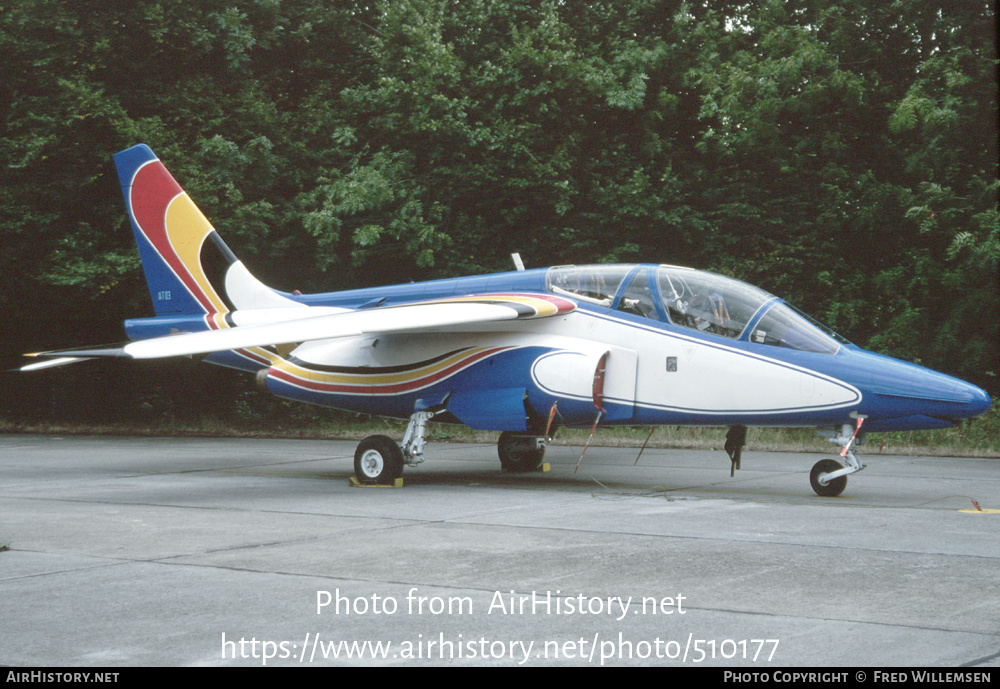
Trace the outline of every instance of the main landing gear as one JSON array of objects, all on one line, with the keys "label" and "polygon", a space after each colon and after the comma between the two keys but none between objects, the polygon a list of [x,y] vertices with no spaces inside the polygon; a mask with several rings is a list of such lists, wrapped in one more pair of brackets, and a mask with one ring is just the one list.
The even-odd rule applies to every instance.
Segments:
[{"label": "main landing gear", "polygon": [[[412,416],[403,436],[403,442],[397,445],[395,440],[386,435],[371,435],[360,442],[354,453],[354,475],[358,482],[370,486],[391,484],[403,475],[403,466],[415,466],[424,461],[424,436],[427,430],[427,423],[434,415],[435,411],[419,411]],[[497,443],[497,453],[500,457],[500,467],[504,472],[517,473],[535,471],[540,467],[545,456],[545,437],[527,433],[514,433],[505,430]]]},{"label": "main landing gear", "polygon": [[864,417],[859,417],[856,427],[844,424],[836,431],[820,431],[820,435],[826,436],[832,444],[844,445],[840,456],[845,459],[846,467],[833,459],[822,459],[814,465],[810,474],[810,483],[814,491],[819,495],[825,497],[835,497],[840,495],[847,486],[847,476],[863,469],[865,465],[860,462],[851,450],[851,448],[858,436]]},{"label": "main landing gear", "polygon": [[361,441],[356,449],[354,462],[355,476],[359,483],[367,485],[381,485],[390,484],[401,477],[404,465],[415,466],[424,461],[423,451],[425,444],[426,422],[436,414],[432,411],[415,412],[411,417],[401,444],[397,445],[389,436],[379,435],[370,436]]},{"label": "main landing gear", "polygon": [[545,452],[545,438],[531,434],[508,432],[501,432],[498,442],[498,452],[502,471],[512,473],[518,473],[535,471],[541,466]]},{"label": "main landing gear", "polygon": [[[435,415],[435,411],[421,411],[411,416],[401,444],[397,444],[392,438],[384,435],[369,436],[360,442],[355,453],[354,466],[356,482],[367,485],[388,485],[401,477],[404,465],[415,466],[424,461],[426,423]],[[545,451],[545,437],[524,433],[502,432],[498,442],[498,452],[503,472],[527,472],[536,470],[541,466]]]},{"label": "main landing gear", "polygon": [[404,457],[401,447],[391,438],[384,435],[372,435],[361,441],[356,449],[354,463],[355,476],[358,482],[367,485],[383,485],[390,484],[396,479],[401,477],[404,463]]}]

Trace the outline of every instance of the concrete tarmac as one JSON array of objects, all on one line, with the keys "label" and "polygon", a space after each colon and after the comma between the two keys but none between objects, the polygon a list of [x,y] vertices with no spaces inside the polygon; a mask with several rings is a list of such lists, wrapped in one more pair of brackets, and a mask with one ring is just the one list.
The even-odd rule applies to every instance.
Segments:
[{"label": "concrete tarmac", "polygon": [[403,489],[349,487],[355,442],[328,441],[81,437],[0,435],[0,579],[0,664],[11,666],[153,666],[428,665],[564,666],[633,665],[711,666],[760,671],[797,667],[939,667],[996,668],[1000,663],[1000,460],[862,455],[869,468],[851,477],[842,497],[820,499],[809,488],[808,472],[820,455],[747,451],[734,479],[723,451],[646,450],[635,467],[636,450],[592,447],[575,474],[580,448],[550,447],[548,473],[501,474],[494,445],[429,443],[426,464],[405,470]]}]

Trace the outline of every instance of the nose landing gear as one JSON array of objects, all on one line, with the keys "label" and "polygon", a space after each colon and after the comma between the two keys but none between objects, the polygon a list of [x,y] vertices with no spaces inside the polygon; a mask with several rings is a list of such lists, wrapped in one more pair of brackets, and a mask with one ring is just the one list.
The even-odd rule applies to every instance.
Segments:
[{"label": "nose landing gear", "polygon": [[865,417],[858,415],[856,427],[845,424],[835,431],[820,431],[820,435],[826,436],[832,444],[844,445],[840,455],[846,461],[847,467],[832,459],[822,459],[814,465],[810,474],[810,482],[813,489],[818,495],[825,497],[835,497],[841,494],[846,487],[848,475],[855,473],[866,467],[858,460],[851,448],[858,436]]}]

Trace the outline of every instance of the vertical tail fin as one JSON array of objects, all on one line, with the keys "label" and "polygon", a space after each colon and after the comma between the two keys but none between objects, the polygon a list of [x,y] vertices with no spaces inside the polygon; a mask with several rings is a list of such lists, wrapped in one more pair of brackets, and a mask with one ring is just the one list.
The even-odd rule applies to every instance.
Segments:
[{"label": "vertical tail fin", "polygon": [[[235,309],[225,298],[224,290],[216,289],[220,284],[217,270],[210,276],[208,266],[218,267],[220,255],[224,271],[237,260],[206,219],[147,145],[138,145],[115,155],[115,161],[155,311],[158,316],[207,314],[216,327],[226,327],[216,319]],[[214,251],[217,256],[206,256],[204,261],[202,254]]]},{"label": "vertical tail fin", "polygon": [[226,315],[238,309],[281,308],[300,305],[257,281],[238,260],[205,217],[147,145],[139,144],[114,156],[126,204],[155,310],[157,316],[181,316],[204,315],[207,326],[212,329],[228,327]]}]

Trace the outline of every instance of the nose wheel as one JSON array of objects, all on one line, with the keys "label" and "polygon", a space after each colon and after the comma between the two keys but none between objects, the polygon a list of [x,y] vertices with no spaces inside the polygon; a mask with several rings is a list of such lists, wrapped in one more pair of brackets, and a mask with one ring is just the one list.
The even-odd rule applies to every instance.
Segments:
[{"label": "nose wheel", "polygon": [[832,459],[822,459],[814,465],[810,474],[810,483],[814,491],[822,497],[837,497],[846,489],[847,475],[839,475],[832,479],[827,478],[835,472],[841,471],[845,468],[838,462]]}]

